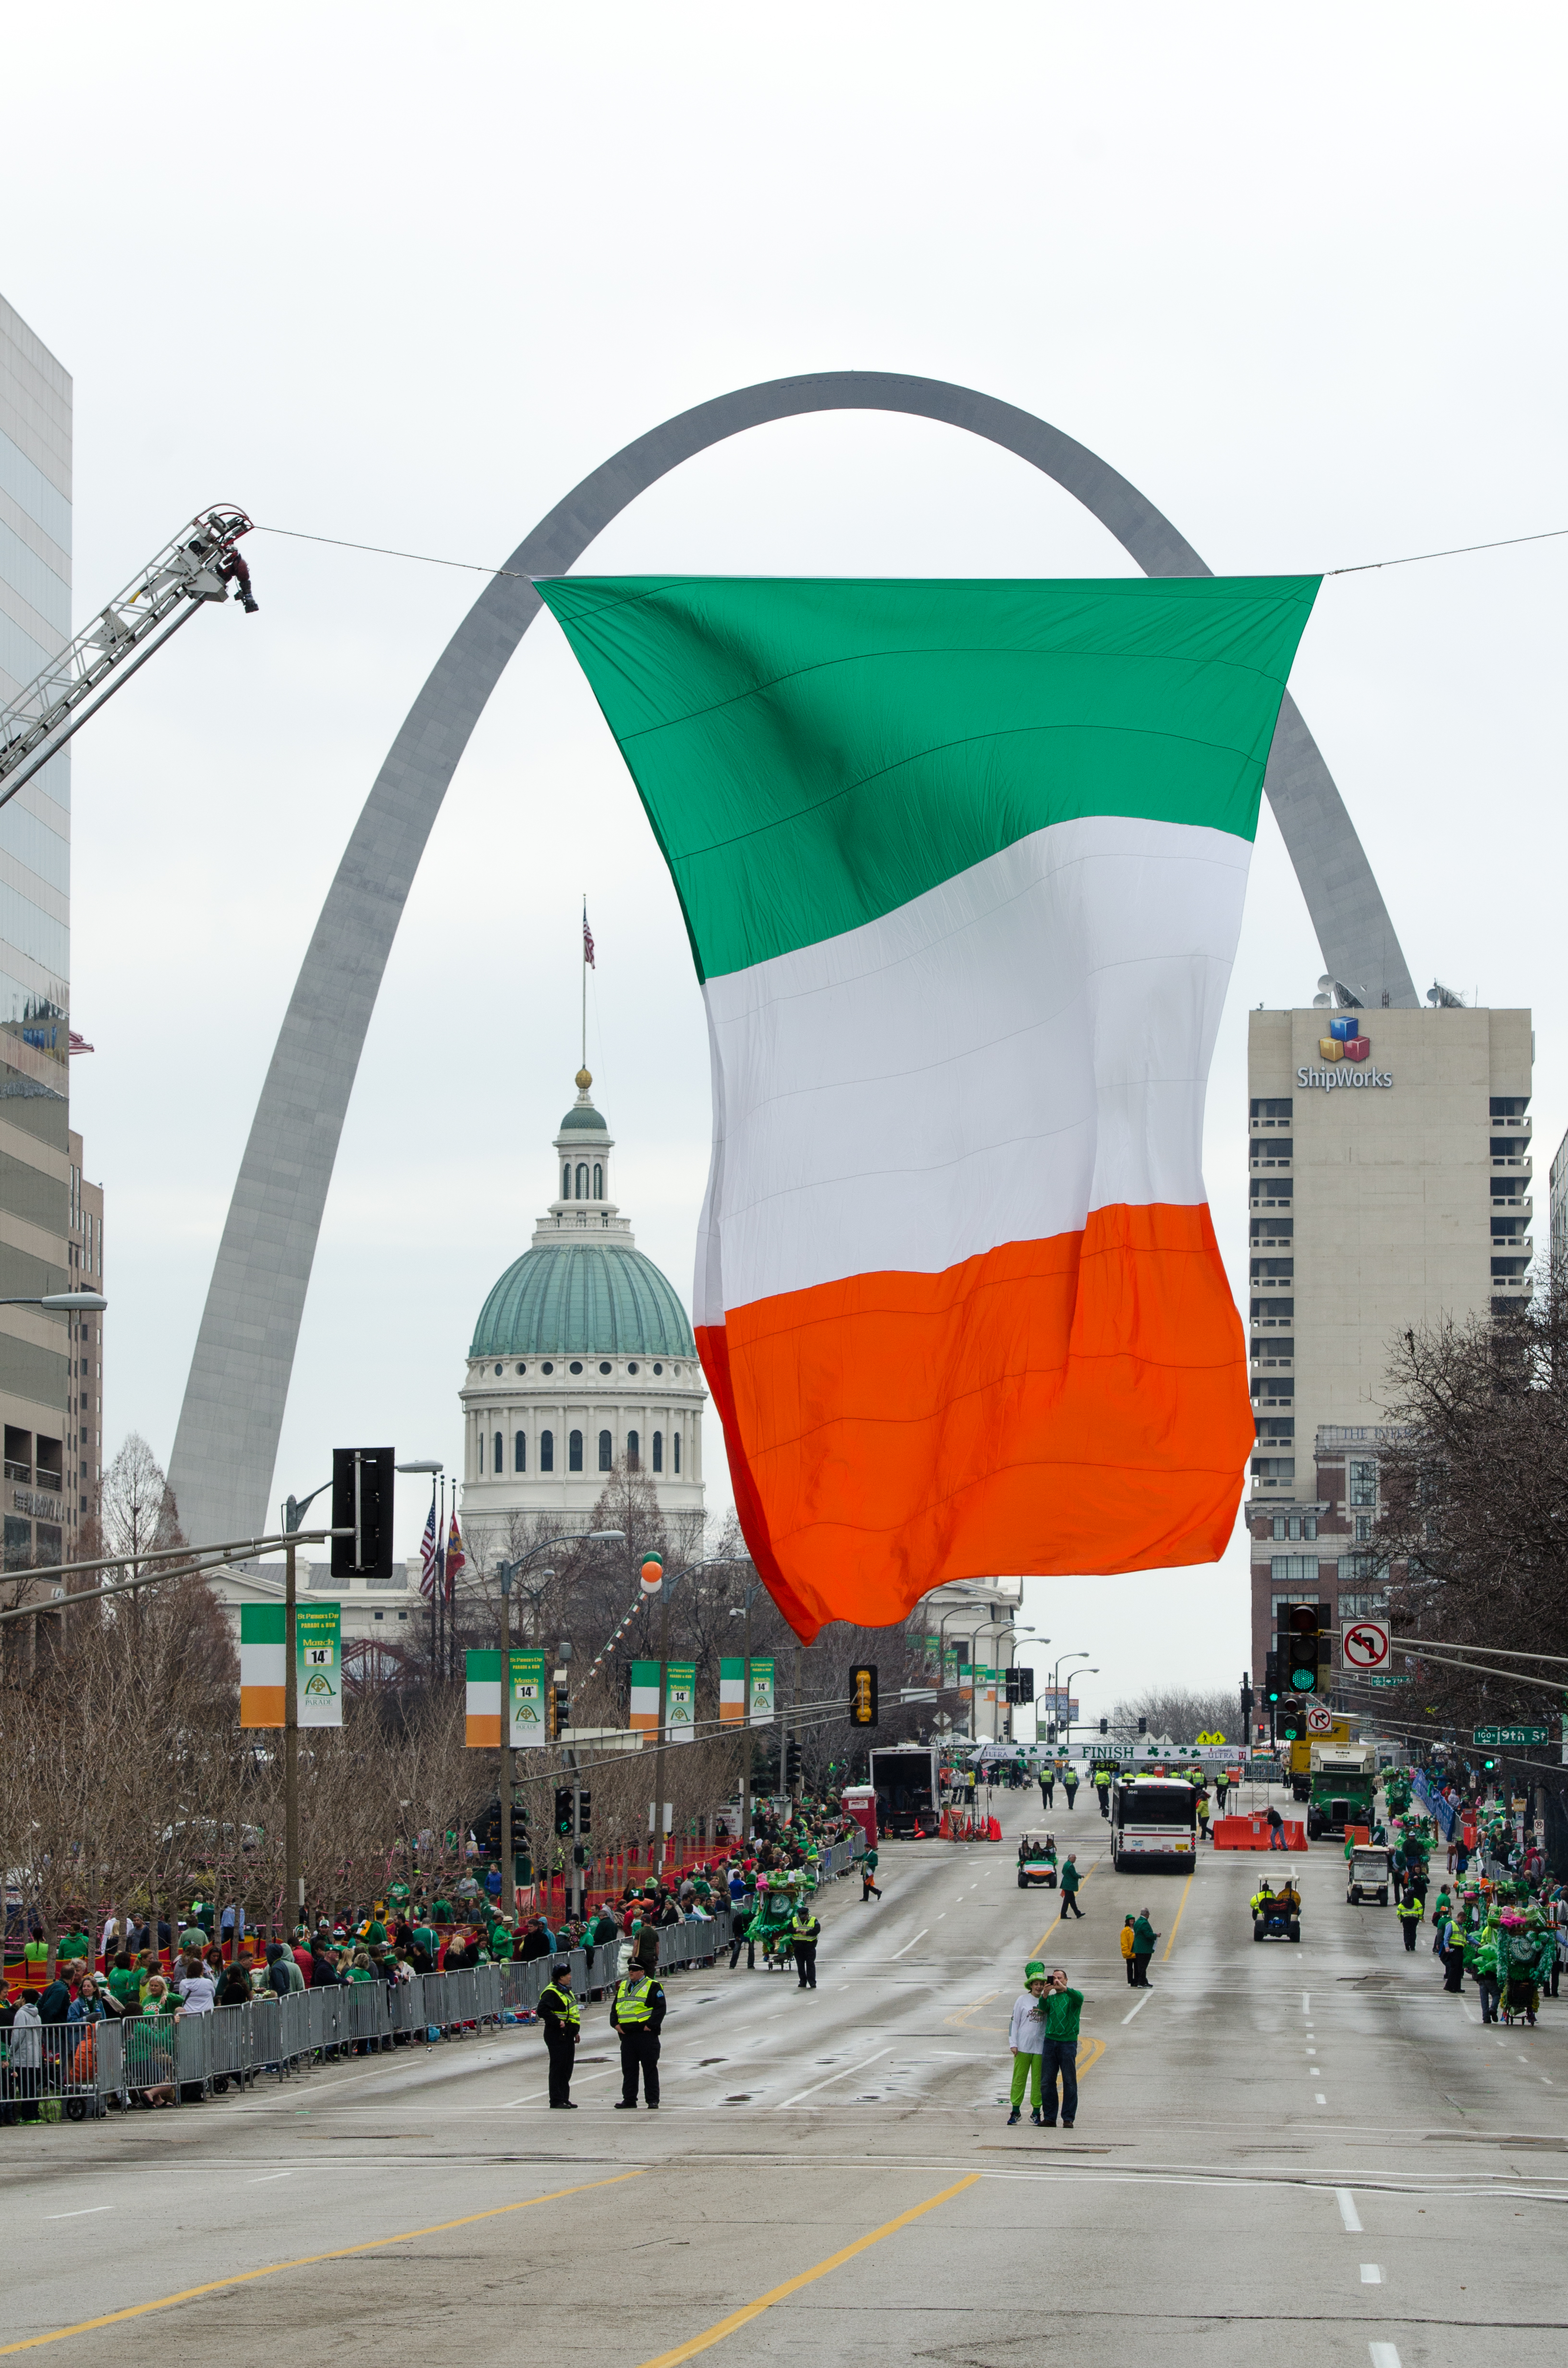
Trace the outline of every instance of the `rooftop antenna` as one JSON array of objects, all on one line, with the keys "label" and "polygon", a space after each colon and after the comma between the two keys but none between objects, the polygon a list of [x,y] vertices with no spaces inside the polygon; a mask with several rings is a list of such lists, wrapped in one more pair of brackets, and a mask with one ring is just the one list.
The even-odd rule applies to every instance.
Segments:
[{"label": "rooftop antenna", "polygon": [[1464,998],[1461,994],[1444,985],[1435,980],[1433,985],[1427,990],[1426,1000],[1433,1008],[1466,1008]]}]

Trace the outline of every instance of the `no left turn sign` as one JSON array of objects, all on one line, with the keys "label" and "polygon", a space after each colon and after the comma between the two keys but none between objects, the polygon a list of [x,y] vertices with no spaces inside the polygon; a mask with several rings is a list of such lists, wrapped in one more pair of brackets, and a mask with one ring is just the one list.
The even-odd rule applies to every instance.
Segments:
[{"label": "no left turn sign", "polygon": [[1370,1621],[1360,1621],[1346,1627],[1343,1634],[1342,1646],[1344,1662],[1348,1667],[1358,1670],[1369,1671],[1381,1668],[1390,1658],[1390,1638],[1388,1629]]}]

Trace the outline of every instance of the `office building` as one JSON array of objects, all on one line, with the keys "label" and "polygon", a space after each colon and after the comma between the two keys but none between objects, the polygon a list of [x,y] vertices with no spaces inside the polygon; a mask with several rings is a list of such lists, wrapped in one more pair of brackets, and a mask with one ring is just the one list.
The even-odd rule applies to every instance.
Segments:
[{"label": "office building", "polygon": [[1306,1009],[1252,1012],[1249,1021],[1249,1357],[1256,1439],[1251,1471],[1253,1668],[1261,1679],[1278,1609],[1292,1599],[1335,1603],[1336,1620],[1371,1611],[1381,1590],[1364,1547],[1377,1516],[1379,1450],[1387,1439],[1386,1380],[1392,1340],[1406,1328],[1473,1316],[1528,1301],[1530,1291],[1532,1033],[1529,1012],[1440,1005],[1433,1009],[1338,1008],[1326,1002]]},{"label": "office building", "polygon": [[[59,755],[0,809],[0,1300],[64,1290],[76,1280],[75,1248],[87,1247],[85,1231],[73,1231],[89,1205],[77,1190],[81,1162],[68,1130],[70,755]],[[0,700],[18,692],[71,637],[72,383],[67,373],[23,321],[0,299]],[[76,1341],[69,1319],[28,1307],[0,1306],[0,1411],[5,1440],[5,1548],[6,1566],[59,1560],[82,1513],[86,1452],[67,1443],[79,1433],[69,1401],[87,1395],[87,1376],[72,1372],[76,1359],[99,1360],[101,1339]]]}]

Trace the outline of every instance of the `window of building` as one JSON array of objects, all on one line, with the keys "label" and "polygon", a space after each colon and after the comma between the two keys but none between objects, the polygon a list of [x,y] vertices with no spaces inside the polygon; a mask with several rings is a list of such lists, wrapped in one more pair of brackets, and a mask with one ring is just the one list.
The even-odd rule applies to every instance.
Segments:
[{"label": "window of building", "polygon": [[514,1469],[517,1474],[527,1473],[527,1436],[525,1430],[519,1429],[515,1433],[514,1449]]},{"label": "window of building", "polygon": [[563,1200],[571,1199],[571,1171],[569,1167],[562,1167],[562,1196]]},{"label": "window of building", "polygon": [[4,1476],[7,1481],[29,1484],[32,1477],[32,1435],[29,1429],[7,1424],[4,1427]]},{"label": "window of building", "polygon": [[593,1171],[593,1197],[597,1200],[604,1199],[603,1181],[603,1169],[601,1164],[596,1163]]},{"label": "window of building", "polygon": [[663,1457],[663,1433],[656,1429],[652,1438],[653,1469],[655,1474],[661,1473],[664,1467]]},{"label": "window of building", "polygon": [[1348,1502],[1353,1507],[1372,1507],[1377,1503],[1377,1465],[1375,1461],[1351,1461],[1348,1466]]},{"label": "window of building", "polygon": [[1254,1478],[1264,1482],[1276,1484],[1294,1481],[1294,1456],[1254,1456],[1251,1464],[1251,1474]]},{"label": "window of building", "polygon": [[1341,1588],[1365,1588],[1387,1580],[1388,1565],[1373,1554],[1360,1554],[1338,1557],[1337,1577]]},{"label": "window of building", "polygon": [[1341,1592],[1338,1597],[1338,1613],[1341,1621],[1374,1617],[1387,1611],[1389,1599],[1386,1592]]},{"label": "window of building", "polygon": [[627,1432],[627,1465],[629,1470],[635,1471],[640,1468],[640,1445],[639,1433],[633,1429]]},{"label": "window of building", "polygon": [[483,1476],[484,1470],[485,1440],[484,1435],[482,1430],[478,1436],[477,1445],[478,1465],[478,1473]]},{"label": "window of building", "polygon": [[678,1476],[681,1469],[681,1439],[678,1429],[672,1433],[673,1473]]},{"label": "window of building", "polygon": [[1290,1119],[1292,1115],[1293,1102],[1291,1098],[1261,1099],[1254,1098],[1251,1101],[1250,1110],[1252,1118],[1269,1120]]},{"label": "window of building", "polygon": [[573,1472],[581,1472],[584,1467],[584,1441],[582,1430],[574,1429],[569,1434],[568,1446],[568,1469]]},{"label": "window of building", "polygon": [[1310,1583],[1315,1588],[1319,1578],[1319,1565],[1316,1557],[1295,1554],[1277,1554],[1271,1557],[1271,1580],[1277,1586]]},{"label": "window of building", "polygon": [[504,1471],[505,1446],[503,1434],[498,1429],[494,1436],[494,1461],[493,1469],[495,1475],[500,1476]]},{"label": "window of building", "polygon": [[1515,1119],[1523,1117],[1527,1110],[1529,1097],[1513,1096],[1494,1096],[1490,1098],[1490,1116],[1494,1119]]},{"label": "window of building", "polygon": [[1281,1610],[1299,1604],[1316,1604],[1319,1599],[1315,1593],[1284,1592],[1274,1594],[1271,1599],[1272,1613],[1277,1616]]},{"label": "window of building", "polygon": [[1371,1514],[1360,1513],[1355,1516],[1355,1536],[1358,1542],[1365,1542],[1370,1538],[1373,1522]]},{"label": "window of building", "polygon": [[32,1559],[31,1524],[28,1520],[8,1514],[5,1518],[5,1565],[7,1569],[24,1568]]},{"label": "window of building", "polygon": [[608,1472],[612,1469],[613,1460],[612,1433],[608,1429],[601,1429],[598,1434],[597,1452],[599,1471]]},{"label": "window of building", "polygon": [[612,1372],[611,1364],[608,1361],[601,1361],[598,1368],[601,1374],[607,1376]]},{"label": "window of building", "polygon": [[1316,1540],[1317,1535],[1317,1519],[1316,1515],[1279,1514],[1273,1517],[1273,1535],[1276,1541]]},{"label": "window of building", "polygon": [[588,1168],[586,1163],[579,1163],[576,1169],[576,1197],[580,1200],[585,1200],[588,1196]]},{"label": "window of building", "polygon": [[541,1429],[540,1440],[540,1469],[541,1474],[553,1471],[553,1434],[550,1429]]}]

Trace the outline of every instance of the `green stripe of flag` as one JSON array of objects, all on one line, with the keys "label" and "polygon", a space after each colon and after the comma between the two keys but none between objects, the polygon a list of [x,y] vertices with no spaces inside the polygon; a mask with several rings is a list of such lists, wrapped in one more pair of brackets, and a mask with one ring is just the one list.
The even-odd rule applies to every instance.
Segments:
[{"label": "green stripe of flag", "polygon": [[1018,581],[572,577],[540,581],[540,594],[562,625],[626,758],[677,886],[700,976],[719,976],[865,925],[1050,824],[1102,814],[1206,826],[1251,840],[1281,694],[1320,581],[1317,577]]},{"label": "green stripe of flag", "polygon": [[283,1604],[257,1603],[241,1604],[240,1638],[242,1645],[274,1645],[282,1648],[286,1640],[286,1608]]}]

